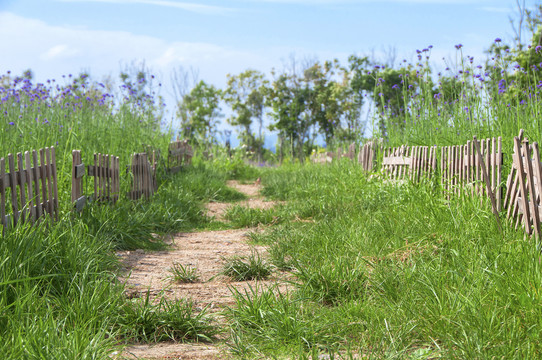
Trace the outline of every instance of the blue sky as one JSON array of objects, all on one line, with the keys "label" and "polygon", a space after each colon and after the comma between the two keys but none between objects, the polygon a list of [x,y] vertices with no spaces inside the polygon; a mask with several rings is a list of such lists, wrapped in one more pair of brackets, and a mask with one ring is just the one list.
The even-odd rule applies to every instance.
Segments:
[{"label": "blue sky", "polygon": [[310,57],[322,60],[337,58],[344,63],[350,54],[384,56],[386,49],[395,48],[398,59],[414,60],[416,50],[433,45],[431,58],[438,67],[443,57],[453,61],[456,56],[454,44],[464,44],[464,52],[483,62],[484,52],[495,38],[512,39],[512,33],[508,18],[514,14],[515,0],[264,0],[234,0],[189,2],[170,0],[0,0],[0,37],[2,44],[0,55],[0,74],[10,70],[17,74],[30,67],[40,81],[50,78],[58,79],[64,74],[88,71],[97,80],[108,75],[116,79],[122,66],[134,61],[143,61],[164,82],[163,93],[171,106],[170,72],[179,66],[198,69],[199,78],[223,88],[227,73],[236,74],[250,67],[268,73],[273,67],[279,70],[293,53],[299,59]]}]

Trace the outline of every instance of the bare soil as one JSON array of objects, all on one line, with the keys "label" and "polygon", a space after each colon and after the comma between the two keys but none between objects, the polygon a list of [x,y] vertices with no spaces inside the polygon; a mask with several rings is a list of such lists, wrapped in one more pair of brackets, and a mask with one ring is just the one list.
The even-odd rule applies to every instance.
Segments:
[{"label": "bare soil", "polygon": [[228,209],[236,205],[253,209],[269,209],[283,202],[271,201],[266,200],[259,194],[260,187],[258,183],[248,184],[242,184],[236,181],[228,181],[227,185],[230,187],[235,189],[244,194],[248,197],[248,200],[241,201],[234,203],[212,202],[206,204],[207,215],[213,217],[217,220],[224,221],[224,215]]},{"label": "bare soil", "polygon": [[[266,247],[249,245],[247,234],[258,229],[237,229],[235,230],[209,231],[178,234],[172,238],[171,248],[165,251],[147,252],[141,250],[120,252],[118,254],[125,268],[124,280],[128,297],[143,297],[149,290],[152,297],[165,296],[171,299],[189,298],[193,300],[197,310],[207,307],[208,311],[214,313],[219,326],[223,326],[227,333],[227,324],[219,312],[234,304],[231,287],[242,292],[250,287],[255,288],[266,288],[276,284],[278,291],[285,291],[287,286],[282,280],[287,274],[279,274],[265,281],[234,282],[221,274],[225,260],[233,256],[247,256],[256,251],[262,256],[266,257]],[[229,357],[224,340],[209,344],[193,343],[176,343],[138,344],[127,346],[120,356],[121,359],[223,359]],[[263,200],[259,194],[260,184],[242,184],[232,181],[227,184],[245,194],[250,198],[237,204],[254,208],[262,208],[273,207],[275,203]],[[170,270],[175,263],[198,269],[199,281],[194,283],[178,283],[173,281]],[[207,206],[209,214],[219,219],[231,204],[219,203],[212,203]]]}]

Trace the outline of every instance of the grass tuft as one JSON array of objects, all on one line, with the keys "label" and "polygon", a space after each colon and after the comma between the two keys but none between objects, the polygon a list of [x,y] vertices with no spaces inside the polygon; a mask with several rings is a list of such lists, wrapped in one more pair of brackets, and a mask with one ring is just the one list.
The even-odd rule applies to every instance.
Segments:
[{"label": "grass tuft", "polygon": [[126,302],[121,310],[120,318],[117,323],[121,337],[126,342],[143,342],[148,343],[164,341],[183,341],[187,340],[202,341],[211,341],[218,331],[211,323],[211,319],[207,314],[206,308],[198,312],[194,311],[194,304],[188,300],[169,300],[162,296],[156,304],[152,299],[148,291],[144,299],[138,298]]},{"label": "grass tuft", "polygon": [[199,281],[199,276],[197,273],[197,269],[190,266],[189,265],[185,266],[179,263],[174,263],[170,271],[172,274],[171,278],[174,282],[181,283],[194,283]]},{"label": "grass tuft", "polygon": [[256,252],[254,252],[247,257],[237,256],[232,257],[226,260],[222,273],[236,281],[261,280],[266,279],[272,274],[272,267]]}]

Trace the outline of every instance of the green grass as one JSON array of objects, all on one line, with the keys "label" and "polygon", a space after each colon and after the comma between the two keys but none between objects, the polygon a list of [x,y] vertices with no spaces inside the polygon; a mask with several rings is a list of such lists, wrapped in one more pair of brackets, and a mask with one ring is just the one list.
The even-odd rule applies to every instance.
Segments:
[{"label": "green grass", "polygon": [[266,175],[264,193],[277,199],[289,199],[291,206],[311,215],[315,222],[286,222],[254,237],[256,241],[270,246],[271,259],[276,266],[293,272],[292,290],[278,296],[265,292],[252,291],[235,293],[238,304],[231,312],[234,329],[233,350],[246,357],[254,355],[307,357],[314,353],[363,355],[372,358],[422,358],[429,355],[447,358],[539,358],[542,351],[539,340],[542,333],[541,323],[542,279],[539,250],[534,242],[524,240],[523,233],[506,226],[501,234],[487,202],[481,205],[479,199],[453,199],[448,203],[431,184],[397,186],[366,177],[358,167],[345,164],[338,166],[312,166],[283,168]]},{"label": "green grass", "polygon": [[[7,358],[108,359],[110,354],[118,348],[118,342],[175,340],[180,341],[208,341],[219,331],[212,323],[212,317],[205,311],[196,311],[189,301],[171,301],[161,298],[154,302],[149,299],[130,300],[125,297],[123,288],[116,279],[119,263],[114,251],[118,249],[162,249],[166,247],[160,236],[172,232],[202,229],[213,224],[202,214],[202,204],[212,199],[228,200],[244,198],[241,194],[226,187],[224,174],[209,167],[199,165],[164,180],[155,195],[149,200],[120,202],[116,205],[90,204],[80,213],[66,213],[58,223],[52,225],[45,220],[37,227],[21,226],[5,234],[0,243],[0,352]],[[202,178],[208,180],[205,189],[201,186]]]},{"label": "green grass", "polygon": [[272,225],[280,223],[284,220],[284,215],[279,212],[281,211],[273,208],[265,209],[254,209],[238,205],[234,205],[225,212],[224,217],[232,227],[238,228],[249,227],[254,227],[260,225]]},{"label": "green grass", "polygon": [[174,263],[170,270],[171,274],[171,278],[174,282],[181,283],[193,283],[199,281],[200,277],[197,273],[197,269],[187,265],[186,266],[179,263]]},{"label": "green grass", "polygon": [[236,281],[259,280],[267,279],[272,274],[272,269],[265,259],[262,258],[259,253],[253,252],[248,256],[236,256],[226,259],[222,273],[227,276]]},{"label": "green grass", "polygon": [[120,310],[120,316],[117,324],[122,341],[150,343],[164,341],[210,341],[218,333],[218,329],[211,324],[211,320],[206,313],[206,308],[198,312],[194,311],[194,305],[191,301],[182,299],[178,300],[169,300],[162,296],[157,303],[153,302],[148,291],[143,299],[138,298],[124,303]]}]

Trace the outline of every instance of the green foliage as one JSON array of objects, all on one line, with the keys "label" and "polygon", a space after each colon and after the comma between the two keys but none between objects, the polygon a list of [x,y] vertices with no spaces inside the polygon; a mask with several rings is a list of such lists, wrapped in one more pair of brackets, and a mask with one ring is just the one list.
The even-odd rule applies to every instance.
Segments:
[{"label": "green foliage", "polygon": [[[231,310],[234,334],[233,350],[248,358],[259,352],[261,357],[309,356],[313,353],[364,355],[376,358],[422,358],[427,355],[448,358],[537,358],[542,351],[538,339],[542,332],[539,325],[541,284],[539,254],[535,242],[523,240],[523,232],[506,227],[503,235],[499,230],[487,201],[481,203],[479,198],[463,198],[444,201],[430,184],[398,186],[367,178],[360,169],[345,162],[335,166],[291,166],[266,174],[264,192],[277,198],[287,198],[289,203],[309,203],[314,222],[285,222],[255,237],[256,242],[270,245],[269,252],[274,263],[292,271],[295,278],[293,289],[286,295],[271,291],[235,292],[238,306]],[[292,209],[306,209],[292,204]]]},{"label": "green foliage", "polygon": [[160,297],[159,301],[155,304],[148,291],[144,299],[135,299],[131,301],[127,301],[121,309],[120,317],[117,323],[120,328],[120,335],[124,341],[148,342],[196,340],[197,341],[211,341],[213,337],[217,334],[217,329],[210,324],[210,319],[206,313],[206,308],[196,313],[192,302],[187,300],[169,300],[164,297]]},{"label": "green foliage", "polygon": [[221,90],[200,80],[188,95],[184,96],[180,104],[178,104],[178,115],[181,119],[181,132],[184,138],[199,144],[206,145],[213,143],[219,118],[221,117],[220,108],[220,104]]},{"label": "green foliage", "polygon": [[[233,113],[227,120],[230,125],[239,127],[243,130],[239,132],[241,144],[247,146],[249,150],[254,151],[260,154],[263,146],[263,137],[262,133],[264,109],[268,83],[263,74],[255,70],[247,70],[236,76],[228,75],[227,87],[222,96],[225,102],[231,106]],[[254,120],[258,120],[259,130],[257,138],[251,129]]]},{"label": "green foliage", "polygon": [[[284,294],[275,288],[261,289],[250,286],[244,292],[231,288],[236,302],[235,306],[230,308],[226,314],[232,324],[233,337],[232,352],[241,357],[253,357],[264,354],[303,353],[310,349],[329,346],[340,340],[339,330],[330,319],[326,319],[315,314],[312,306],[290,298],[289,294]],[[258,347],[253,346],[256,342]]]},{"label": "green foliage", "polygon": [[224,216],[224,218],[230,222],[232,226],[237,228],[248,227],[254,227],[260,225],[277,224],[283,221],[283,216],[280,215],[280,212],[272,208],[266,209],[254,209],[237,205],[235,205],[227,210]]},{"label": "green foliage", "polygon": [[174,263],[170,271],[172,274],[171,278],[174,282],[181,283],[194,283],[199,280],[199,276],[197,273],[197,269],[190,266],[189,265],[185,266],[179,263]]},{"label": "green foliage", "polygon": [[257,252],[253,252],[252,254],[246,257],[236,256],[227,259],[222,273],[236,281],[261,280],[268,278],[271,274],[271,267]]},{"label": "green foliage", "polygon": [[[247,164],[244,159],[245,157],[242,151],[237,151],[232,154],[231,158],[225,155],[213,159],[207,166],[210,166],[226,176],[227,179],[247,181],[253,181],[262,175],[262,170],[254,166]],[[237,198],[238,200],[243,198],[242,196]],[[232,201],[237,199],[231,198]]]}]

